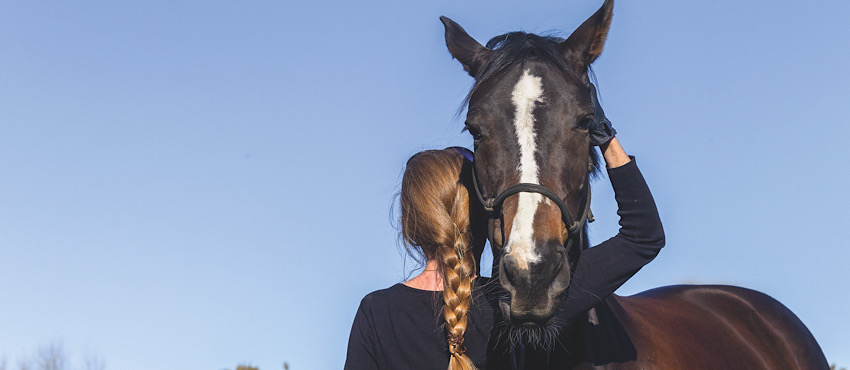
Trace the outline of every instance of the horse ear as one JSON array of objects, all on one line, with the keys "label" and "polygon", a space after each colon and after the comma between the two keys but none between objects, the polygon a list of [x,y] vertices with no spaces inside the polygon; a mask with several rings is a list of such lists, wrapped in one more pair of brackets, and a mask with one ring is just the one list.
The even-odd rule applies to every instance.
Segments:
[{"label": "horse ear", "polygon": [[440,19],[444,25],[445,29],[445,38],[448,49],[452,56],[460,62],[465,70],[474,78],[481,69],[489,56],[490,50],[480,44],[470,36],[467,33],[461,26],[445,16],[441,16]]},{"label": "horse ear", "polygon": [[566,59],[572,63],[576,71],[580,73],[585,72],[588,66],[601,54],[608,32],[610,26],[613,13],[613,0],[605,0],[600,9],[580,25],[570,36],[566,41],[562,42],[559,46]]}]

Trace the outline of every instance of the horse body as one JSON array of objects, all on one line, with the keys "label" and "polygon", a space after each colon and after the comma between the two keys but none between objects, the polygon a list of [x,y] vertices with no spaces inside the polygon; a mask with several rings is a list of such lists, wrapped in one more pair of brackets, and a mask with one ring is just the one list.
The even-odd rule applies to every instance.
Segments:
[{"label": "horse body", "polygon": [[[762,293],[740,287],[713,285],[680,285],[658,288],[628,297],[610,296],[596,310],[597,320],[590,320],[581,327],[569,334],[576,337],[563,339],[584,347],[582,362],[572,366],[578,369],[602,368],[613,369],[826,369],[828,365],[814,337],[800,320],[781,303]],[[575,364],[576,359],[566,359]]]},{"label": "horse body", "polygon": [[[571,279],[571,267],[588,244],[584,225],[590,200],[588,177],[598,167],[587,134],[595,113],[590,102],[588,68],[601,52],[612,18],[613,0],[606,0],[602,7],[565,40],[518,32],[495,37],[485,48],[469,36],[459,25],[444,17],[448,50],[476,80],[468,98],[467,128],[475,139],[474,190],[490,214],[490,239],[496,258],[493,269],[505,294],[497,305],[512,331],[552,333],[553,317]],[[488,368],[561,369],[731,369],[828,369],[825,357],[811,333],[791,311],[767,295],[747,289],[728,286],[679,286],[658,288],[628,297],[610,296],[587,314],[587,320],[558,329],[554,347],[543,348],[515,343],[513,351],[496,352],[488,362]]]},{"label": "horse body", "polygon": [[588,314],[588,320],[573,325],[562,332],[554,349],[538,350],[520,347],[512,352],[501,352],[491,358],[488,365],[490,369],[692,369],[828,369],[828,364],[814,337],[800,320],[781,303],[762,293],[741,287],[718,285],[678,285],[658,288],[627,297],[612,295]]}]

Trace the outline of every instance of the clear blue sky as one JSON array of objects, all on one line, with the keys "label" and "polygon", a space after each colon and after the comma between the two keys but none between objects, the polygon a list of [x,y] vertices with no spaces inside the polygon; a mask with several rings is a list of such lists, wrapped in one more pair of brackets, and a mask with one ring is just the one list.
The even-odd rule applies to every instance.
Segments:
[{"label": "clear blue sky", "polygon": [[[73,356],[99,355],[110,369],[223,369],[244,361],[270,370],[288,361],[293,369],[334,369],[342,367],[349,328],[361,296],[402,280],[411,266],[402,259],[389,212],[405,160],[420,149],[471,144],[454,114],[472,81],[445,50],[440,14],[453,18],[481,42],[505,31],[570,31],[601,5],[601,0],[552,1],[304,2],[161,1],[4,2],[0,7],[0,355],[11,365],[45,343],[61,340]],[[850,34],[848,1],[701,1],[618,1],[605,52],[595,65],[604,106],[628,152],[636,155],[656,197],[669,242],[658,258],[618,292],[624,294],[673,283],[725,283],[750,287],[770,294],[790,307],[813,331],[831,362],[850,367],[850,274],[848,146],[844,142],[850,133]],[[616,233],[617,221],[610,185],[604,177],[595,183],[593,238],[596,243]]]}]

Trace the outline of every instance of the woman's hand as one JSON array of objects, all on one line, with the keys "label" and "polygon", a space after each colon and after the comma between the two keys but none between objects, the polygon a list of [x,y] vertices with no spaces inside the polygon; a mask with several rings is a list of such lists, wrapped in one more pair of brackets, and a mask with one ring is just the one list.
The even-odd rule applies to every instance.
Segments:
[{"label": "woman's hand", "polygon": [[588,89],[590,94],[591,104],[594,111],[594,119],[588,127],[588,131],[591,145],[599,146],[605,159],[607,168],[614,168],[619,167],[631,161],[630,157],[626,153],[615,136],[617,131],[612,127],[610,120],[606,118],[603,110],[598,100],[597,92],[595,87],[592,83],[588,83]]},{"label": "woman's hand", "polygon": [[594,117],[592,121],[588,126],[588,132],[590,139],[590,144],[593,146],[600,146],[608,142],[616,135],[616,131],[612,126],[610,120],[607,119],[603,110],[598,100],[597,91],[595,87],[592,83],[588,83],[588,90],[590,95],[591,105],[594,112]]}]

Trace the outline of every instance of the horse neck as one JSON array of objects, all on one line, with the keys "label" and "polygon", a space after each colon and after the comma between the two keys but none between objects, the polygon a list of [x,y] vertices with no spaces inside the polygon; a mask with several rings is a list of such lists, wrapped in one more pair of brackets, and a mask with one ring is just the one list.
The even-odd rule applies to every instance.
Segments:
[{"label": "horse neck", "polygon": [[590,310],[562,333],[561,340],[567,352],[571,354],[570,362],[574,364],[581,363],[606,363],[627,362],[633,360],[636,355],[635,348],[629,336],[627,327],[623,324],[628,322],[627,313],[620,304],[620,297],[612,294],[595,307]]}]

